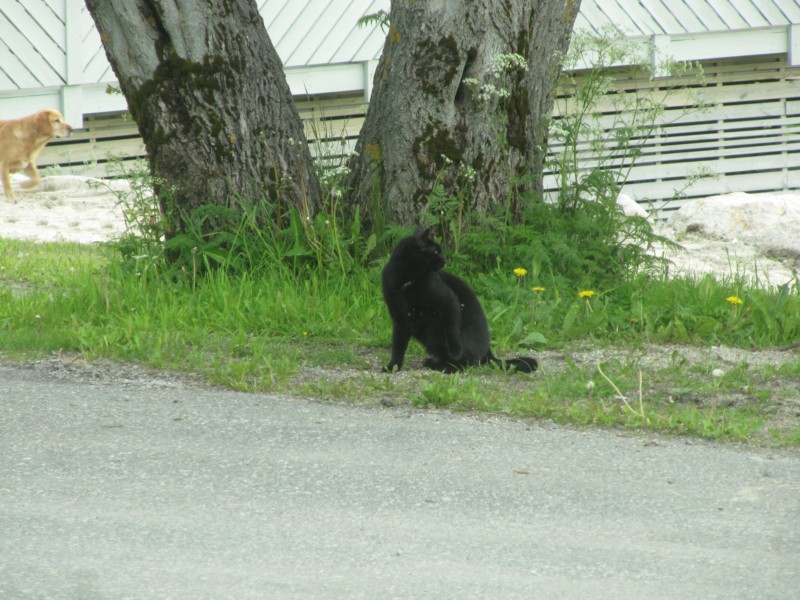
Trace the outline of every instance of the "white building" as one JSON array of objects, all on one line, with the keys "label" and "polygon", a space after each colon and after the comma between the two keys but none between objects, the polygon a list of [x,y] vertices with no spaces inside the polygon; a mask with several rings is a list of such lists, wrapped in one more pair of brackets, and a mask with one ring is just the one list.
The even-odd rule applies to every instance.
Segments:
[{"label": "white building", "polygon": [[[638,200],[669,199],[691,173],[702,167],[719,174],[718,178],[698,181],[687,193],[688,198],[732,191],[760,192],[800,188],[800,0],[583,0],[575,30],[596,30],[612,24],[623,29],[630,38],[652,42],[654,65],[667,57],[702,62],[708,84],[702,92],[711,109],[688,116],[667,128],[668,136],[654,140],[632,172],[624,191]],[[135,125],[125,115],[127,108],[123,95],[107,93],[116,81],[83,0],[1,0],[0,5],[0,118],[13,118],[43,108],[60,108],[69,122],[80,129],[69,141],[51,143],[41,155],[41,165],[60,164],[62,168],[84,174],[103,174],[108,157],[125,160],[145,154]],[[284,63],[287,79],[311,134],[333,140],[322,152],[342,151],[341,138],[351,145],[361,126],[375,66],[383,47],[384,33],[376,26],[360,28],[355,25],[361,16],[389,9],[389,0],[257,0],[270,37]],[[664,85],[657,78],[652,85]]]}]

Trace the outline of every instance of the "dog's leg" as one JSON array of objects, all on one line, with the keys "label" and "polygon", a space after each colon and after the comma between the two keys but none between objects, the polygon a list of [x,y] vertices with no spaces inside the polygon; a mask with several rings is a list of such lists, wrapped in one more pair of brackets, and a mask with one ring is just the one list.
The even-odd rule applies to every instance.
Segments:
[{"label": "dog's leg", "polygon": [[2,175],[3,189],[6,197],[9,202],[13,203],[17,202],[12,188],[10,177],[10,167],[7,163],[2,163]]},{"label": "dog's leg", "polygon": [[38,168],[34,162],[29,162],[24,171],[24,173],[29,177],[29,181],[23,183],[21,187],[25,189],[29,189],[34,187],[38,185],[41,178]]}]

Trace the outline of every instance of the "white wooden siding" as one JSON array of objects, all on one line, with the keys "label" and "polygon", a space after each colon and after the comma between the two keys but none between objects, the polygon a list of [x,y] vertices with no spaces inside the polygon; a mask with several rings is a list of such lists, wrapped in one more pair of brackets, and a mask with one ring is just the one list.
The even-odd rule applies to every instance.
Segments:
[{"label": "white wooden siding", "polygon": [[385,34],[377,27],[357,27],[357,22],[363,15],[375,13],[381,8],[389,10],[386,0],[351,0],[346,2],[317,0],[265,0],[258,5],[267,29],[285,67],[292,67],[327,64],[358,62],[377,59],[382,51]]},{"label": "white wooden siding", "polygon": [[64,74],[66,70],[65,39],[66,32],[63,20],[63,10],[52,10],[45,0],[30,0],[24,4],[16,1],[0,3],[0,74],[0,89],[19,89],[61,85],[65,83]]},{"label": "white wooden siding", "polygon": [[[82,0],[1,0],[0,5],[0,100],[4,93],[35,88],[69,85],[90,85],[113,82],[114,78],[91,18]],[[390,8],[390,0],[258,0],[258,6],[273,43],[287,70],[331,65],[364,63],[378,59],[386,36],[379,26],[357,27],[357,21],[361,16]],[[675,36],[741,29],[753,29],[800,24],[800,0],[583,0],[575,29],[597,30],[612,25],[620,27],[632,36],[668,35]]]},{"label": "white wooden siding", "polygon": [[[121,96],[104,96],[106,85],[115,83],[115,77],[108,62],[97,31],[83,0],[0,0],[0,118],[9,118],[41,108],[61,109],[70,122],[81,128],[84,115],[100,112],[126,110],[126,103]],[[385,35],[378,26],[358,28],[356,23],[362,16],[388,7],[388,0],[259,0],[258,7],[284,66],[292,92],[298,95],[368,90],[372,73],[367,67],[380,57]]]},{"label": "white wooden siding", "polygon": [[576,20],[576,28],[597,31],[610,25],[616,25],[631,36],[668,35],[766,27],[800,22],[800,2],[796,0],[583,0],[580,12]]},{"label": "white wooden siding", "polygon": [[[82,2],[79,9],[75,9],[74,4],[67,4],[68,10],[72,10],[67,20],[76,46],[75,58],[76,72],[75,77],[69,82],[76,84],[86,83],[91,84],[117,81],[108,61],[97,31],[86,6]],[[71,3],[74,0],[66,0]]]}]

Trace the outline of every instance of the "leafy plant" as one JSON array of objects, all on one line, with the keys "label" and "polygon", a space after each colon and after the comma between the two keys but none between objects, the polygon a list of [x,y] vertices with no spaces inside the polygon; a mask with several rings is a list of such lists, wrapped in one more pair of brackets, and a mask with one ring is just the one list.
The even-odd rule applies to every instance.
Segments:
[{"label": "leafy plant", "polygon": [[[557,181],[556,201],[565,209],[582,208],[585,203],[610,198],[615,200],[647,144],[661,133],[664,125],[702,108],[703,104],[692,90],[704,82],[703,67],[698,63],[679,63],[668,61],[658,66],[659,75],[682,79],[692,73],[687,85],[655,87],[651,84],[656,73],[648,58],[650,48],[627,38],[617,28],[603,28],[599,33],[579,32],[572,37],[570,48],[563,61],[563,71],[557,88],[555,114],[549,128],[550,148],[548,166]],[[668,98],[677,92],[686,95],[691,99],[682,109],[667,112]],[[623,66],[627,77],[619,81],[614,72]]]},{"label": "leafy plant", "polygon": [[389,14],[386,10],[380,8],[377,12],[365,15],[357,20],[357,24],[360,28],[374,25],[376,24],[380,26],[383,31],[387,31],[390,25]]},{"label": "leafy plant", "polygon": [[[448,195],[445,190],[445,186],[440,182],[438,176],[431,192],[427,196],[427,208],[421,215],[421,221],[423,225],[434,228],[444,245],[450,247],[455,254],[459,253],[463,236],[469,222],[469,207],[471,188],[471,184],[476,175],[474,171],[462,164],[459,167],[459,179],[463,182],[456,195]],[[451,160],[445,156],[441,156],[446,165],[452,164]]]}]

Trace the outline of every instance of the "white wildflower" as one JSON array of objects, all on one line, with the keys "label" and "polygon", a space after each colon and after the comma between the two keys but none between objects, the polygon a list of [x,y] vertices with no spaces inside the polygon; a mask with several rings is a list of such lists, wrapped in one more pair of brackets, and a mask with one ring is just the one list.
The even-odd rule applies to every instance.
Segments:
[{"label": "white wildflower", "polygon": [[462,175],[465,181],[472,182],[476,179],[477,174],[476,170],[470,166],[462,164],[460,168]]},{"label": "white wildflower", "polygon": [[490,63],[489,69],[494,75],[498,77],[516,70],[527,71],[528,67],[526,59],[522,56],[516,53],[495,54]]}]

